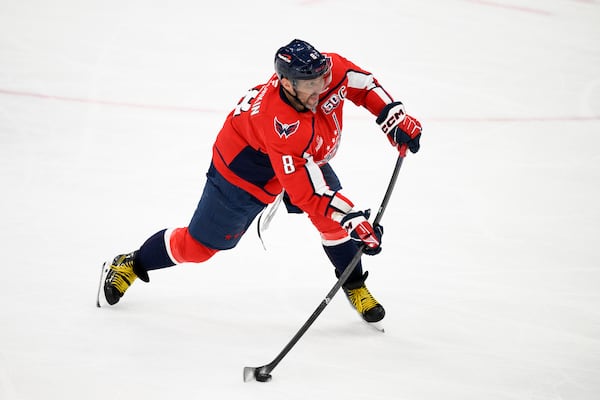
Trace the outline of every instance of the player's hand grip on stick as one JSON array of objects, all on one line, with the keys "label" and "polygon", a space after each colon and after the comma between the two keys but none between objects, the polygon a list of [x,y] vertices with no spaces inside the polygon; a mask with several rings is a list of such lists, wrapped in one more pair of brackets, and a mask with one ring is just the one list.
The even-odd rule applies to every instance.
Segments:
[{"label": "player's hand grip on stick", "polygon": [[364,243],[363,253],[370,255],[375,255],[381,252],[381,243],[383,232],[383,227],[380,225],[373,226],[368,220],[370,213],[370,209],[363,211],[353,211],[347,214],[341,219],[340,223],[345,230],[349,233],[353,240]]}]

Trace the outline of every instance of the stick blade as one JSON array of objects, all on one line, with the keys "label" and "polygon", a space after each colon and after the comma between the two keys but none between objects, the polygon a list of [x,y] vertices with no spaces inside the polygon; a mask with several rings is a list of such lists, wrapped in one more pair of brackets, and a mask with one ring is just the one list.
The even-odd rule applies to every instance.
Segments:
[{"label": "stick blade", "polygon": [[244,382],[248,382],[256,380],[255,375],[254,376],[255,372],[256,369],[252,367],[244,367],[243,374],[243,380]]},{"label": "stick blade", "polygon": [[258,368],[250,367],[244,367],[243,374],[243,378],[244,382],[256,381],[261,382],[269,382],[272,378],[271,374],[267,372],[266,366],[261,367],[256,367]]}]

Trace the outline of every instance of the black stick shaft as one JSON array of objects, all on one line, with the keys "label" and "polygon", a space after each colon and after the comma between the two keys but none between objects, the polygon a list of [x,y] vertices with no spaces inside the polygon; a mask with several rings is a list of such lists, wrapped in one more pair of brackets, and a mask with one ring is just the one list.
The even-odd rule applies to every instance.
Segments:
[{"label": "black stick shaft", "polygon": [[[351,261],[338,279],[338,280],[306,322],[301,327],[290,341],[275,358],[270,363],[256,369],[258,372],[269,374],[280,362],[296,344],[318,317],[327,306],[335,295],[346,281],[357,265],[360,260],[364,246],[362,243]],[[373,223],[374,226],[378,225],[388,204],[392,194],[404,157],[398,156],[394,170],[383,199]]]}]

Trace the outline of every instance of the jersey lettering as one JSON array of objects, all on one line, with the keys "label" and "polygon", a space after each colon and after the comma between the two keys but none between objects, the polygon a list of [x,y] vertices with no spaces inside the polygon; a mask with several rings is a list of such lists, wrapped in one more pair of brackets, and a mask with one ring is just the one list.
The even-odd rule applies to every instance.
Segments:
[{"label": "jersey lettering", "polygon": [[342,86],[337,93],[333,93],[322,106],[322,109],[325,114],[329,114],[340,105],[346,96],[346,86]]},{"label": "jersey lettering", "polygon": [[252,89],[248,91],[248,92],[245,96],[237,105],[234,110],[234,116],[238,116],[239,115],[243,112],[250,110],[252,100],[255,98],[259,91],[256,89]]},{"label": "jersey lettering", "polygon": [[295,171],[295,167],[292,156],[288,155],[283,155],[282,158],[283,167],[285,175],[286,174],[291,174]]}]

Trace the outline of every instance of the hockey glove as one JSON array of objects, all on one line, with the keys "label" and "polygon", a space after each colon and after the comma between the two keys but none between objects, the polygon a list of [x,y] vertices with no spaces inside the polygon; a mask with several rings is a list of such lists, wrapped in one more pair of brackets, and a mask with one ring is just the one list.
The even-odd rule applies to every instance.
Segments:
[{"label": "hockey glove", "polygon": [[419,140],[420,140],[422,128],[420,122],[412,116],[406,115],[402,102],[394,102],[385,106],[379,116],[377,117],[376,122],[387,136],[392,145],[396,146],[401,156],[405,157],[407,147],[413,153],[418,152],[420,145]]},{"label": "hockey glove", "polygon": [[377,255],[381,250],[381,243],[383,232],[383,227],[380,225],[372,226],[368,220],[370,214],[370,210],[366,210],[364,211],[354,211],[347,214],[341,219],[340,223],[344,229],[348,232],[353,240],[364,243],[363,252],[368,255]]}]

